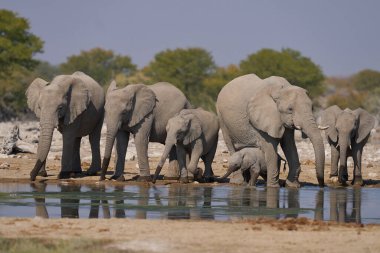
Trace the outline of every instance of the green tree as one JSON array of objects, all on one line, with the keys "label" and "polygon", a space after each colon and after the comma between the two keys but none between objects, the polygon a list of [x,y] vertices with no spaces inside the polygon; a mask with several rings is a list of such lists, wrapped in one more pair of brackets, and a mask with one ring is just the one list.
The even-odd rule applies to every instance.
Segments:
[{"label": "green tree", "polygon": [[376,91],[374,90],[380,91],[380,72],[374,70],[366,69],[359,72],[352,77],[352,82],[354,87],[359,90],[364,91]]},{"label": "green tree", "polygon": [[12,11],[1,9],[0,12],[0,78],[3,79],[17,68],[23,68],[31,70],[38,64],[38,61],[33,59],[33,56],[37,53],[42,52],[43,42],[40,38],[33,34],[29,31],[30,27],[28,20],[19,16]]},{"label": "green tree", "polygon": [[81,51],[80,55],[75,55],[68,57],[67,61],[60,65],[60,69],[66,74],[70,74],[76,71],[81,71],[89,75],[97,81],[102,85],[107,85],[112,79],[121,74],[126,76],[126,77],[131,75],[135,72],[137,67],[132,62],[131,58],[128,56],[124,56],[115,54],[112,50],[106,50],[99,48],[94,48],[88,51]]},{"label": "green tree", "polygon": [[179,48],[174,50],[166,50],[158,53],[145,69],[146,76],[151,78],[152,82],[167,81],[180,88],[193,103],[197,105],[202,105],[202,100],[199,95],[204,92],[204,80],[209,77],[214,73],[216,66],[210,53],[201,48],[189,48],[185,49]]},{"label": "green tree", "polygon": [[298,51],[287,48],[280,51],[269,49],[262,49],[255,53],[250,55],[244,60],[240,61],[240,68],[243,74],[253,73],[257,75],[261,78],[266,78],[270,76],[281,76],[287,79],[290,83],[307,89],[312,97],[315,97],[323,92],[322,80],[324,80],[324,76],[320,67],[314,63],[313,63],[311,59],[304,56]]},{"label": "green tree", "polygon": [[215,101],[216,101],[218,95],[223,86],[235,78],[241,75],[241,72],[238,66],[232,64],[226,67],[218,67],[213,75],[204,80],[204,87],[206,92],[210,95],[214,102]]}]

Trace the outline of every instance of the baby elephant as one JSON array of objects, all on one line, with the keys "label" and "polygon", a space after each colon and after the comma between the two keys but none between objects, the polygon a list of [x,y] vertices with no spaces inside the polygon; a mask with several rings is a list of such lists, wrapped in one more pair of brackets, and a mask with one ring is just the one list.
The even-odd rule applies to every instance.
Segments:
[{"label": "baby elephant", "polygon": [[[211,165],[217,148],[219,125],[218,120],[216,115],[201,108],[197,109],[185,109],[175,116],[170,119],[166,125],[167,135],[165,143],[165,149],[162,155],[154,176],[153,182],[155,182],[173,146],[176,145],[177,158],[181,174],[180,181],[184,183],[188,183],[187,171],[190,171],[194,176],[194,178],[200,178],[200,171],[197,166],[200,157],[204,161],[205,169],[204,176],[206,181],[209,181],[213,177],[213,173]],[[188,155],[190,159],[186,159]]]},{"label": "baby elephant", "polygon": [[[240,150],[231,155],[229,159],[229,165],[228,170],[224,176],[220,179],[222,180],[226,178],[233,172],[237,171],[241,169],[244,180],[247,183],[251,186],[255,186],[258,178],[260,175],[266,182],[267,174],[267,166],[265,162],[265,157],[263,151],[258,148],[248,147]],[[278,156],[278,168],[280,168],[282,159],[285,162],[284,167],[285,170],[286,160],[279,155]]]}]

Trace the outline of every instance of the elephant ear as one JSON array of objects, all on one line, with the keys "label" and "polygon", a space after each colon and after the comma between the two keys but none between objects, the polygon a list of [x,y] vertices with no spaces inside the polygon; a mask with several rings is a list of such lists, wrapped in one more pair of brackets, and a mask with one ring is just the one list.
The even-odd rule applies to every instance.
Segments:
[{"label": "elephant ear", "polygon": [[356,143],[360,143],[362,141],[369,135],[371,130],[373,129],[375,124],[375,120],[373,116],[372,116],[366,111],[361,108],[357,108],[359,109],[354,110],[354,114],[358,117],[358,126],[356,136]]},{"label": "elephant ear", "polygon": [[91,96],[89,91],[85,83],[82,79],[78,78],[72,78],[72,79],[69,86],[68,84],[67,99],[67,109],[64,118],[64,124],[67,125],[73,123],[74,120],[82,113],[86,110],[90,102]]},{"label": "elephant ear", "polygon": [[38,104],[38,102],[41,90],[47,85],[48,85],[48,82],[40,78],[36,78],[29,86],[25,93],[27,97],[27,103],[29,108],[35,113],[38,118],[40,118],[40,108]]},{"label": "elephant ear", "polygon": [[190,114],[182,116],[184,119],[189,121],[189,128],[187,133],[184,137],[183,143],[184,145],[188,145],[200,137],[202,133],[202,129],[200,120],[194,115]]},{"label": "elephant ear", "polygon": [[112,81],[107,90],[106,96],[108,96],[109,93],[117,89],[117,84],[115,80],[112,80]]},{"label": "elephant ear", "polygon": [[136,87],[135,99],[133,111],[129,123],[129,127],[132,127],[136,125],[145,117],[150,113],[152,112],[156,104],[156,96],[154,92],[149,88],[142,84],[137,84]]},{"label": "elephant ear", "polygon": [[280,113],[278,110],[277,105],[274,99],[277,99],[279,92],[284,86],[282,83],[269,83],[252,97],[248,103],[247,108],[249,119],[252,125],[256,128],[266,133],[270,136],[274,138],[282,138],[285,129],[281,120]]},{"label": "elephant ear", "polygon": [[333,142],[337,142],[338,140],[338,133],[335,126],[338,117],[342,112],[342,111],[337,105],[333,105],[324,110],[321,117],[321,123],[323,126],[327,126],[329,127],[325,130],[327,135]]}]

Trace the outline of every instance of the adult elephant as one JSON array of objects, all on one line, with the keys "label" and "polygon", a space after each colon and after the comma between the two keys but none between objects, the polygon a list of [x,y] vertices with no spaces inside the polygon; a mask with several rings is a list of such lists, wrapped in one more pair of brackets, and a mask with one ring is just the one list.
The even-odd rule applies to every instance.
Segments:
[{"label": "adult elephant", "polygon": [[26,92],[28,106],[36,115],[40,120],[41,131],[37,153],[37,161],[29,176],[33,182],[41,170],[43,176],[46,176],[45,166],[48,153],[51,145],[53,132],[54,128],[58,128],[58,131],[62,133],[63,145],[61,164],[61,171],[58,178],[66,178],[74,176],[82,172],[80,157],[80,143],[83,136],[89,135],[92,153],[92,161],[88,173],[93,174],[100,170],[101,162],[99,143],[104,114],[104,93],[103,89],[97,82],[87,75],[81,72],[76,72],[71,75],[60,75],[55,77],[50,84],[45,80],[38,78],[31,83]]},{"label": "adult elephant", "polygon": [[236,78],[223,87],[218,96],[217,103],[217,110],[224,139],[231,154],[238,150],[247,147],[260,147],[265,154],[265,161],[267,165],[267,187],[279,187],[279,174],[277,150],[278,145],[280,143],[289,165],[289,173],[285,184],[290,187],[299,187],[298,177],[300,172],[300,164],[294,138],[294,133],[295,129],[299,129],[311,139],[315,153],[317,178],[320,186],[324,186],[324,168],[325,158],[323,141],[312,112],[312,103],[305,90],[299,87],[291,85],[288,81],[281,77],[273,76],[265,79],[261,79],[254,74],[250,74]]},{"label": "adult elephant", "polygon": [[351,184],[362,185],[363,181],[361,171],[361,160],[363,149],[369,138],[371,130],[372,130],[375,124],[375,119],[366,111],[360,108],[353,110],[348,109],[342,110],[336,104],[326,109],[323,113],[321,119],[322,123],[326,129],[325,133],[329,144],[331,148],[331,166],[330,179],[334,182],[337,178],[340,184],[345,184],[348,179],[347,164],[347,158],[349,155],[353,157],[354,163],[354,176]]},{"label": "adult elephant", "polygon": [[[149,86],[141,84],[130,84],[123,88],[118,89],[114,80],[107,91],[105,108],[106,112],[107,136],[100,180],[104,180],[111,156],[114,141],[116,138],[116,151],[117,155],[115,172],[111,179],[122,181],[124,180],[123,172],[124,174],[125,159],[130,133],[134,136],[137,154],[138,163],[140,171],[139,181],[151,181],[148,159],[148,142],[156,142],[165,144],[166,134],[166,127],[168,120],[178,113],[183,109],[192,107],[183,93],[177,88],[170,83],[160,82]],[[174,147],[169,154],[171,176],[178,177],[178,172],[174,173],[174,171],[178,171],[178,164],[176,160],[176,151]]]}]

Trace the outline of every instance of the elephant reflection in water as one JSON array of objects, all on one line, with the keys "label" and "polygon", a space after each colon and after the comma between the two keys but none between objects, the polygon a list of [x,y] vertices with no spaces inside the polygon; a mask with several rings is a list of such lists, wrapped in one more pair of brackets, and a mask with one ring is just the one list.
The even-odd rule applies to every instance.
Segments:
[{"label": "elephant reflection in water", "polygon": [[[329,190],[330,200],[329,198],[330,206],[330,220],[340,222],[354,222],[360,224],[361,222],[361,190],[355,188],[351,190],[343,189],[338,189],[332,188]],[[316,199],[316,205],[315,220],[324,220],[324,213],[323,215],[324,207],[324,191],[320,190],[317,194]],[[347,203],[351,196],[352,198],[352,205],[351,214],[348,213]]]},{"label": "elephant reflection in water", "polygon": [[99,194],[93,195],[92,194],[91,201],[91,205],[90,209],[89,218],[99,218],[99,212],[100,206],[102,206],[103,216],[103,218],[111,218],[108,200],[104,198],[106,198],[105,189],[105,185],[97,185],[93,186],[90,186],[91,193],[92,192],[96,192]]},{"label": "elephant reflection in water", "polygon": [[[45,197],[40,196],[36,196],[35,198],[34,196],[36,212],[36,217],[45,218],[49,218],[49,216],[47,210],[45,201]],[[40,193],[45,193],[47,184],[45,183],[31,183],[31,187],[35,192]]]},{"label": "elephant reflection in water", "polygon": [[[245,187],[235,187],[231,189],[227,203],[229,207],[239,207],[239,216],[241,216],[240,212],[244,211],[245,208],[248,207],[246,210],[250,216],[256,212],[256,215],[265,216],[266,209],[280,209],[280,188],[267,188],[264,190],[259,190],[255,188]],[[300,207],[299,200],[299,191],[296,189],[288,189],[288,194],[284,195],[287,198],[282,202],[283,206],[282,208],[293,208],[297,209]],[[272,216],[270,211],[268,214],[269,216],[278,219],[282,217],[280,213],[273,215]],[[285,217],[298,217],[298,213],[290,213],[285,215]],[[252,213],[252,208],[254,209]]]},{"label": "elephant reflection in water", "polygon": [[213,187],[194,187],[189,185],[185,185],[179,186],[172,185],[168,191],[168,208],[167,219],[191,219],[195,220],[204,219],[214,219],[214,215],[211,206],[212,195]]},{"label": "elephant reflection in water", "polygon": [[61,212],[61,218],[79,218],[79,207],[80,199],[81,198],[77,197],[81,191],[81,185],[64,185],[62,184],[58,186],[60,186],[62,195],[64,195],[60,198]]}]

